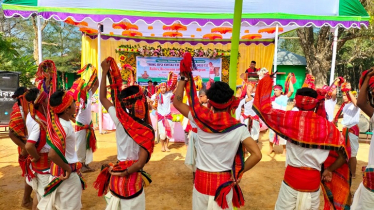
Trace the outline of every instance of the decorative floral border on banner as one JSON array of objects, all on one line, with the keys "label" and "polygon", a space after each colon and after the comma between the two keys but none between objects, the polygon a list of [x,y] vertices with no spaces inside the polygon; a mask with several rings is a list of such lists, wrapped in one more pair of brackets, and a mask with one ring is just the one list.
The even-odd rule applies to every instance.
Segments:
[{"label": "decorative floral border on banner", "polygon": [[[151,47],[141,47],[138,45],[121,45],[116,51],[119,55],[119,57],[122,69],[124,69],[124,65],[129,65],[133,67],[136,75],[136,56],[155,56],[182,57],[183,53],[187,51],[191,53],[195,57],[221,58],[222,58],[222,70],[221,81],[228,83],[229,81],[230,52],[231,51],[224,51],[213,49],[204,50],[201,48],[197,49],[187,48],[163,48],[159,45],[157,48]],[[126,82],[130,74],[130,71],[121,70],[122,78]]]},{"label": "decorative floral border on banner", "polygon": [[146,46],[141,47],[140,45],[120,45],[118,49],[116,49],[116,53],[120,55],[131,54],[135,54],[136,56],[151,57],[158,57],[162,56],[169,57],[182,57],[185,52],[190,52],[193,57],[204,57],[213,59],[216,58],[229,57],[230,55],[230,50],[226,51],[215,49],[209,49],[205,50],[201,47],[197,49],[189,48],[188,47],[182,48],[162,48],[160,44],[156,48],[152,47]]}]

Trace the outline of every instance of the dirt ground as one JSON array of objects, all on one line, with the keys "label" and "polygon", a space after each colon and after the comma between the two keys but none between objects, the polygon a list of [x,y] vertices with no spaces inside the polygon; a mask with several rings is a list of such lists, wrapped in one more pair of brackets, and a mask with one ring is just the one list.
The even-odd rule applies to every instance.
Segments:
[{"label": "dirt ground", "polygon": [[[146,197],[146,210],[184,210],[191,209],[193,180],[192,173],[184,164],[184,160],[186,149],[185,144],[171,144],[171,153],[161,152],[160,145],[157,144],[153,155],[150,161],[144,168],[152,177],[153,183],[145,189]],[[268,133],[262,133],[259,145],[263,154],[263,158],[260,163],[247,173],[245,173],[240,185],[242,189],[246,201],[243,209],[262,210],[273,209],[277,198],[281,182],[283,178],[285,167],[285,158],[281,154],[281,148],[276,148],[278,154],[267,157],[268,147]],[[8,132],[0,132],[0,209],[22,209],[20,206],[23,193],[24,180],[21,176],[21,172],[17,160],[17,152],[16,147],[8,137]],[[98,197],[96,192],[92,185],[98,174],[102,164],[116,161],[116,155],[115,132],[110,132],[107,134],[97,134],[98,142],[98,149],[94,156],[94,162],[90,165],[97,170],[93,173],[83,174],[89,186],[83,193],[82,197],[83,209],[88,210],[101,209],[105,209],[106,203],[103,197]],[[367,164],[369,145],[361,142],[358,156],[357,177],[353,182],[352,190],[354,193],[362,179],[361,167]],[[323,198],[321,197],[321,207],[323,204]],[[364,140],[367,136],[362,136]]]}]

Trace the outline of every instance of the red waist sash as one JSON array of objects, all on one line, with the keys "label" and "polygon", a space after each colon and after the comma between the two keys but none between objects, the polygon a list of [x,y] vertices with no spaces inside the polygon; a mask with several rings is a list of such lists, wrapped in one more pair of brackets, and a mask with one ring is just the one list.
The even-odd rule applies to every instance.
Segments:
[{"label": "red waist sash", "polygon": [[18,162],[20,166],[20,167],[22,170],[22,175],[23,177],[26,173],[26,164],[28,156],[28,154],[24,156],[22,155],[21,154],[21,150],[22,150],[19,146],[18,148],[18,154],[19,154],[18,158]]},{"label": "red waist sash", "polygon": [[317,170],[312,168],[306,167],[295,167],[288,165],[285,172],[284,180],[285,184],[286,184],[295,190],[302,192],[315,192],[319,190],[320,184],[320,172]]},{"label": "red waist sash", "polygon": [[231,179],[231,175],[230,171],[224,172],[208,172],[197,169],[195,174],[195,178],[194,183],[196,190],[201,193],[206,195],[215,196],[218,187]]},{"label": "red waist sash", "polygon": [[244,120],[246,119],[250,119],[254,120],[259,121],[259,116],[257,115],[253,116],[249,115],[245,115],[243,112],[242,116]]},{"label": "red waist sash", "polygon": [[348,131],[353,134],[357,136],[359,136],[359,129],[358,125],[355,125],[351,127],[351,129],[350,127]]},{"label": "red waist sash", "polygon": [[[56,164],[52,162],[50,166],[50,172],[53,177],[54,175],[54,179],[45,187],[45,192],[44,196],[45,196],[51,193],[58,188],[58,186],[64,181],[59,178],[60,176],[65,174],[64,170],[59,166]],[[86,183],[83,178],[82,174],[80,172],[81,167],[82,169],[82,165],[80,162],[76,162],[78,163],[68,164],[69,166],[72,170],[72,172],[76,172],[80,179],[82,188],[83,190],[87,187]]]},{"label": "red waist sash", "polygon": [[36,162],[31,162],[32,168],[36,173],[43,174],[49,174],[50,165],[51,161],[48,158],[48,153],[39,153],[40,157],[40,159]]},{"label": "red waist sash", "polygon": [[172,120],[173,119],[170,112],[169,114],[168,114],[164,116],[158,113],[157,112],[158,121],[162,121],[163,125],[165,128],[166,133],[167,137],[171,138],[171,127],[168,120]]},{"label": "red waist sash", "polygon": [[[34,178],[35,178],[34,172],[40,174],[49,174],[50,172],[48,171],[50,167],[50,163],[51,163],[48,158],[48,153],[39,153],[40,158],[37,162],[33,162],[31,161],[32,157],[30,156],[27,157],[24,164],[25,169],[25,173],[28,179],[30,180]],[[31,171],[30,166],[30,164],[32,169]]]},{"label": "red waist sash", "polygon": [[365,187],[366,188],[370,191],[374,193],[374,168],[372,168],[366,167],[365,171],[363,175],[363,184]]},{"label": "red waist sash", "polygon": [[86,149],[92,149],[92,152],[95,152],[97,148],[96,145],[96,138],[95,133],[93,127],[93,125],[92,120],[89,125],[85,125],[77,121],[76,123],[75,130],[77,132],[83,130],[87,130],[86,133],[86,138],[87,144]]},{"label": "red waist sash", "polygon": [[192,132],[197,133],[198,129],[193,127],[192,126],[192,130],[191,128]]},{"label": "red waist sash", "polygon": [[[110,181],[109,188],[111,192],[113,195],[122,199],[131,199],[136,197],[142,193],[143,189],[143,181],[142,176],[140,172],[136,172],[124,177],[116,176],[111,176]],[[136,161],[131,160],[129,161],[122,161],[117,164],[113,167],[113,172],[122,172],[135,163]]]}]

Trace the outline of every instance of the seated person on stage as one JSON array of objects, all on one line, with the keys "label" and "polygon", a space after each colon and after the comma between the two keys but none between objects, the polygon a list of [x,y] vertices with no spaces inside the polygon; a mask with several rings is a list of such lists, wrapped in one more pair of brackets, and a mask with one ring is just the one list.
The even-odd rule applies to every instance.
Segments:
[{"label": "seated person on stage", "polygon": [[250,65],[248,69],[246,69],[245,73],[255,73],[260,69],[256,69],[256,61],[251,61]]},{"label": "seated person on stage", "polygon": [[[372,136],[370,146],[368,157],[368,162],[363,175],[363,180],[360,184],[354,196],[353,202],[351,206],[351,210],[369,210],[373,209],[374,205],[374,136]],[[359,87],[360,85],[360,91],[358,96],[357,103],[358,107],[366,114],[371,117],[370,121],[373,126],[374,122],[374,105],[373,101],[374,79],[374,68],[369,69],[371,70],[364,71],[360,80]]]},{"label": "seated person on stage", "polygon": [[268,127],[287,140],[287,166],[284,177],[275,207],[276,210],[318,210],[320,205],[320,187],[322,178],[322,185],[325,198],[325,209],[344,209],[349,208],[348,198],[350,197],[349,175],[348,160],[350,155],[349,144],[345,144],[345,139],[333,123],[328,121],[324,107],[325,91],[305,87],[298,90],[295,97],[296,106],[300,111],[286,111],[275,109],[271,106],[272,78],[266,76],[259,82],[254,101],[254,110]]},{"label": "seated person on stage", "polygon": [[[196,92],[196,88],[191,71],[194,64],[190,53],[185,53],[180,65],[181,79],[178,84],[173,103],[177,110],[193,123],[197,124],[197,136],[198,140],[195,145],[197,153],[196,160],[196,170],[193,193],[193,210],[212,209],[233,209],[233,207],[239,207],[244,205],[244,197],[238,184],[244,172],[248,171],[260,161],[262,157],[261,153],[256,143],[250,136],[248,129],[231,115],[238,105],[239,100],[233,96],[234,92],[225,82],[215,82],[207,92],[208,102],[210,109],[200,104]],[[183,104],[183,97],[184,87],[186,89],[189,105]],[[244,148],[252,154],[248,158],[244,163]]]},{"label": "seated person on stage", "polygon": [[[144,166],[149,160],[153,151],[154,143],[154,131],[150,124],[149,112],[143,89],[137,85],[130,86],[125,89],[121,89],[121,85],[122,81],[121,74],[113,58],[109,57],[102,62],[102,75],[100,89],[100,99],[101,103],[108,112],[116,125],[117,158],[118,160],[117,164],[103,167],[94,185],[98,192],[99,196],[105,195],[107,203],[106,210],[125,210],[129,209],[136,210],[145,210],[145,195],[143,187],[149,185],[142,180],[148,180],[147,175],[142,170]],[[113,103],[106,98],[106,76],[109,76],[111,84]]]}]

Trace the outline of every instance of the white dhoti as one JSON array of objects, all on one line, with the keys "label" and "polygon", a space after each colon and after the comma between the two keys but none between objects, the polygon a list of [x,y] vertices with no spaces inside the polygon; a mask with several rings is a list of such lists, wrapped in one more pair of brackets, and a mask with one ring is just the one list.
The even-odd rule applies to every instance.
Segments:
[{"label": "white dhoti", "polygon": [[[193,200],[192,198],[193,206],[192,210],[220,210],[222,209],[217,203],[214,199],[214,196],[210,196],[208,195],[202,194],[195,189],[195,186],[193,189]],[[232,201],[233,195],[233,191],[232,188],[226,197],[227,201],[229,207],[224,210],[232,210],[233,208]]]},{"label": "white dhoti", "polygon": [[93,160],[93,153],[91,148],[87,149],[87,136],[86,138],[87,130],[85,129],[83,130],[82,130],[75,132],[76,138],[76,149],[77,151],[78,161],[83,163],[88,164],[92,162]]},{"label": "white dhoti", "polygon": [[187,147],[187,151],[185,159],[185,165],[189,168],[194,172],[196,171],[196,157],[197,153],[195,147],[195,142],[197,139],[197,133],[190,131],[189,136],[189,142]]},{"label": "white dhoti", "polygon": [[[269,141],[272,143],[276,142],[275,141],[275,137],[276,135],[274,131],[270,129],[269,130]],[[278,135],[277,137],[278,139],[279,144],[277,145],[286,145],[287,141],[283,138]]]},{"label": "white dhoti", "polygon": [[349,136],[351,147],[351,157],[356,157],[358,152],[359,146],[359,137],[349,132],[348,134]]},{"label": "white dhoti", "polygon": [[[252,139],[257,140],[259,139],[260,129],[260,122],[256,120],[252,120],[252,127],[250,131],[250,132]],[[247,125],[248,126],[249,119],[245,119],[244,121],[243,119],[243,124]]]},{"label": "white dhoti", "polygon": [[283,182],[282,182],[277,201],[275,206],[275,210],[317,210],[319,209],[320,201],[319,194],[320,196],[320,190],[319,190],[315,192],[300,192],[295,190],[288,186]]},{"label": "white dhoti", "polygon": [[171,136],[167,136],[165,127],[164,126],[162,122],[162,120],[160,121],[158,121],[158,132],[161,140],[165,140],[167,138],[171,139],[173,135],[173,122],[171,120],[167,120],[170,126],[171,130]]},{"label": "white dhoti", "polygon": [[[57,189],[50,194],[42,198],[39,202],[37,208],[40,210],[78,210],[82,208],[81,199],[82,191],[82,187],[80,179],[76,172],[70,174],[69,179],[63,181]],[[50,182],[55,177],[50,176]]]},{"label": "white dhoti", "polygon": [[145,210],[145,193],[143,188],[143,192],[141,194],[134,198],[130,199],[121,199],[117,197],[112,195],[111,192],[108,192],[104,197],[107,203],[107,205],[106,210]]},{"label": "white dhoti", "polygon": [[49,174],[41,174],[35,173],[35,179],[34,177],[31,181],[33,190],[36,192],[37,197],[38,201],[40,201],[44,194],[44,189],[49,183],[51,175]]},{"label": "white dhoti", "polygon": [[[353,202],[351,206],[351,210],[370,210],[374,209],[374,192],[373,192],[369,190],[364,186],[362,182],[361,182],[359,186],[354,195],[354,197]],[[374,168],[374,165],[370,165],[366,167],[369,168]]]}]

